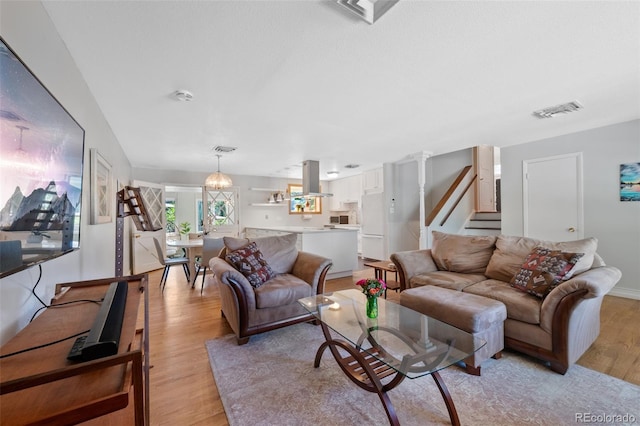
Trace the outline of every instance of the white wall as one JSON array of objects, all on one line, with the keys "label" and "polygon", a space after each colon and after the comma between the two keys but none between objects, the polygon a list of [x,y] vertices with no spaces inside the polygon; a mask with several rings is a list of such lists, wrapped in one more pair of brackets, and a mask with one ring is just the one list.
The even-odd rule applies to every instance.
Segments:
[{"label": "white wall", "polygon": [[[101,277],[113,276],[115,269],[115,223],[96,225],[89,225],[89,148],[96,148],[113,167],[114,178],[124,180],[130,177],[130,165],[79,71],[40,2],[4,1],[0,1],[0,26],[4,40],[17,54],[85,130],[85,147],[80,250],[42,264],[42,277],[36,292],[43,301],[50,302],[56,283]],[[26,325],[40,305],[30,292],[38,279],[39,267],[34,267],[0,280],[0,345],[5,342]],[[125,271],[129,270],[129,249],[125,246]]]},{"label": "white wall", "polygon": [[540,158],[563,154],[581,152],[583,156],[584,184],[584,237],[595,237],[599,240],[598,251],[607,264],[618,267],[622,272],[622,278],[610,294],[640,299],[640,202],[621,202],[619,198],[619,165],[623,163],[640,162],[640,119],[628,122],[514,146],[501,148],[502,178],[502,233],[512,235],[523,235],[523,199],[522,166],[524,160]]}]

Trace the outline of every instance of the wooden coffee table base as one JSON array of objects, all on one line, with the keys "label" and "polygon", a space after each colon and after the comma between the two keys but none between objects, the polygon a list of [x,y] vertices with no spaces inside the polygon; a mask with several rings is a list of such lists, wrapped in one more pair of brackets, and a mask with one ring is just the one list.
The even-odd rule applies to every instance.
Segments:
[{"label": "wooden coffee table base", "polygon": [[[365,336],[376,350],[363,351],[346,341],[332,337],[326,324],[320,323],[326,340],[317,351],[314,363],[315,368],[319,367],[322,355],[325,349],[329,348],[333,356],[342,370],[349,379],[361,388],[369,392],[377,393],[387,414],[390,424],[395,426],[400,424],[391,401],[387,392],[397,386],[405,379],[405,375],[395,370],[377,359],[374,355],[384,354],[384,350],[371,339]],[[448,411],[452,425],[456,426],[460,425],[456,409],[450,394],[439,373],[436,371],[431,374],[442,396]],[[344,356],[339,352],[338,347],[347,352],[349,356]],[[391,377],[389,381],[383,384],[382,380]],[[387,329],[384,331],[393,332],[395,331]]]}]

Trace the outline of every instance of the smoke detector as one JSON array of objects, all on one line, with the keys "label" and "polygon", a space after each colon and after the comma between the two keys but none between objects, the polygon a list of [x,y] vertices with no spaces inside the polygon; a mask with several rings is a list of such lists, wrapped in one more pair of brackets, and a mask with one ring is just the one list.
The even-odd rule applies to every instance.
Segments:
[{"label": "smoke detector", "polygon": [[577,111],[584,107],[577,101],[573,101],[567,103],[545,108],[537,111],[533,111],[533,115],[539,118],[552,118],[556,116],[556,115],[565,114],[572,112]]},{"label": "smoke detector", "polygon": [[193,94],[190,92],[186,90],[177,90],[174,94],[175,99],[181,101],[191,101],[193,98]]}]

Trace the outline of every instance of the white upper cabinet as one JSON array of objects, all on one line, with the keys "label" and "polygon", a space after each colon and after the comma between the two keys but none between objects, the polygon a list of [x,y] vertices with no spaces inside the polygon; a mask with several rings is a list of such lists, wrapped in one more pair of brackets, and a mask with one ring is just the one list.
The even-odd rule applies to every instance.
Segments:
[{"label": "white upper cabinet", "polygon": [[337,211],[342,210],[342,204],[345,198],[346,194],[346,185],[343,183],[344,179],[337,179],[329,182],[329,192],[334,195],[330,198],[330,210]]},{"label": "white upper cabinet", "polygon": [[330,202],[330,209],[334,211],[349,211],[354,209],[354,205],[360,203],[362,192],[362,179],[361,175],[357,175],[328,182],[330,191],[333,195]]},{"label": "white upper cabinet", "polygon": [[362,183],[363,193],[367,194],[370,193],[383,192],[383,167],[374,169],[363,172],[362,177]]},{"label": "white upper cabinet", "polygon": [[345,179],[347,186],[346,202],[351,203],[360,203],[362,194],[362,175],[355,175],[357,176],[352,176]]}]

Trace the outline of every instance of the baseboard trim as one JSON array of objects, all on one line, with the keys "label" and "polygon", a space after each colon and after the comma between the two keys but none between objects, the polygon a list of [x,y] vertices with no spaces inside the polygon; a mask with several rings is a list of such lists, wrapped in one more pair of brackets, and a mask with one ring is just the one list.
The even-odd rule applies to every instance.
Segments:
[{"label": "baseboard trim", "polygon": [[640,300],[640,290],[631,289],[627,288],[618,288],[614,287],[608,294],[608,295],[626,298],[638,300]]}]

